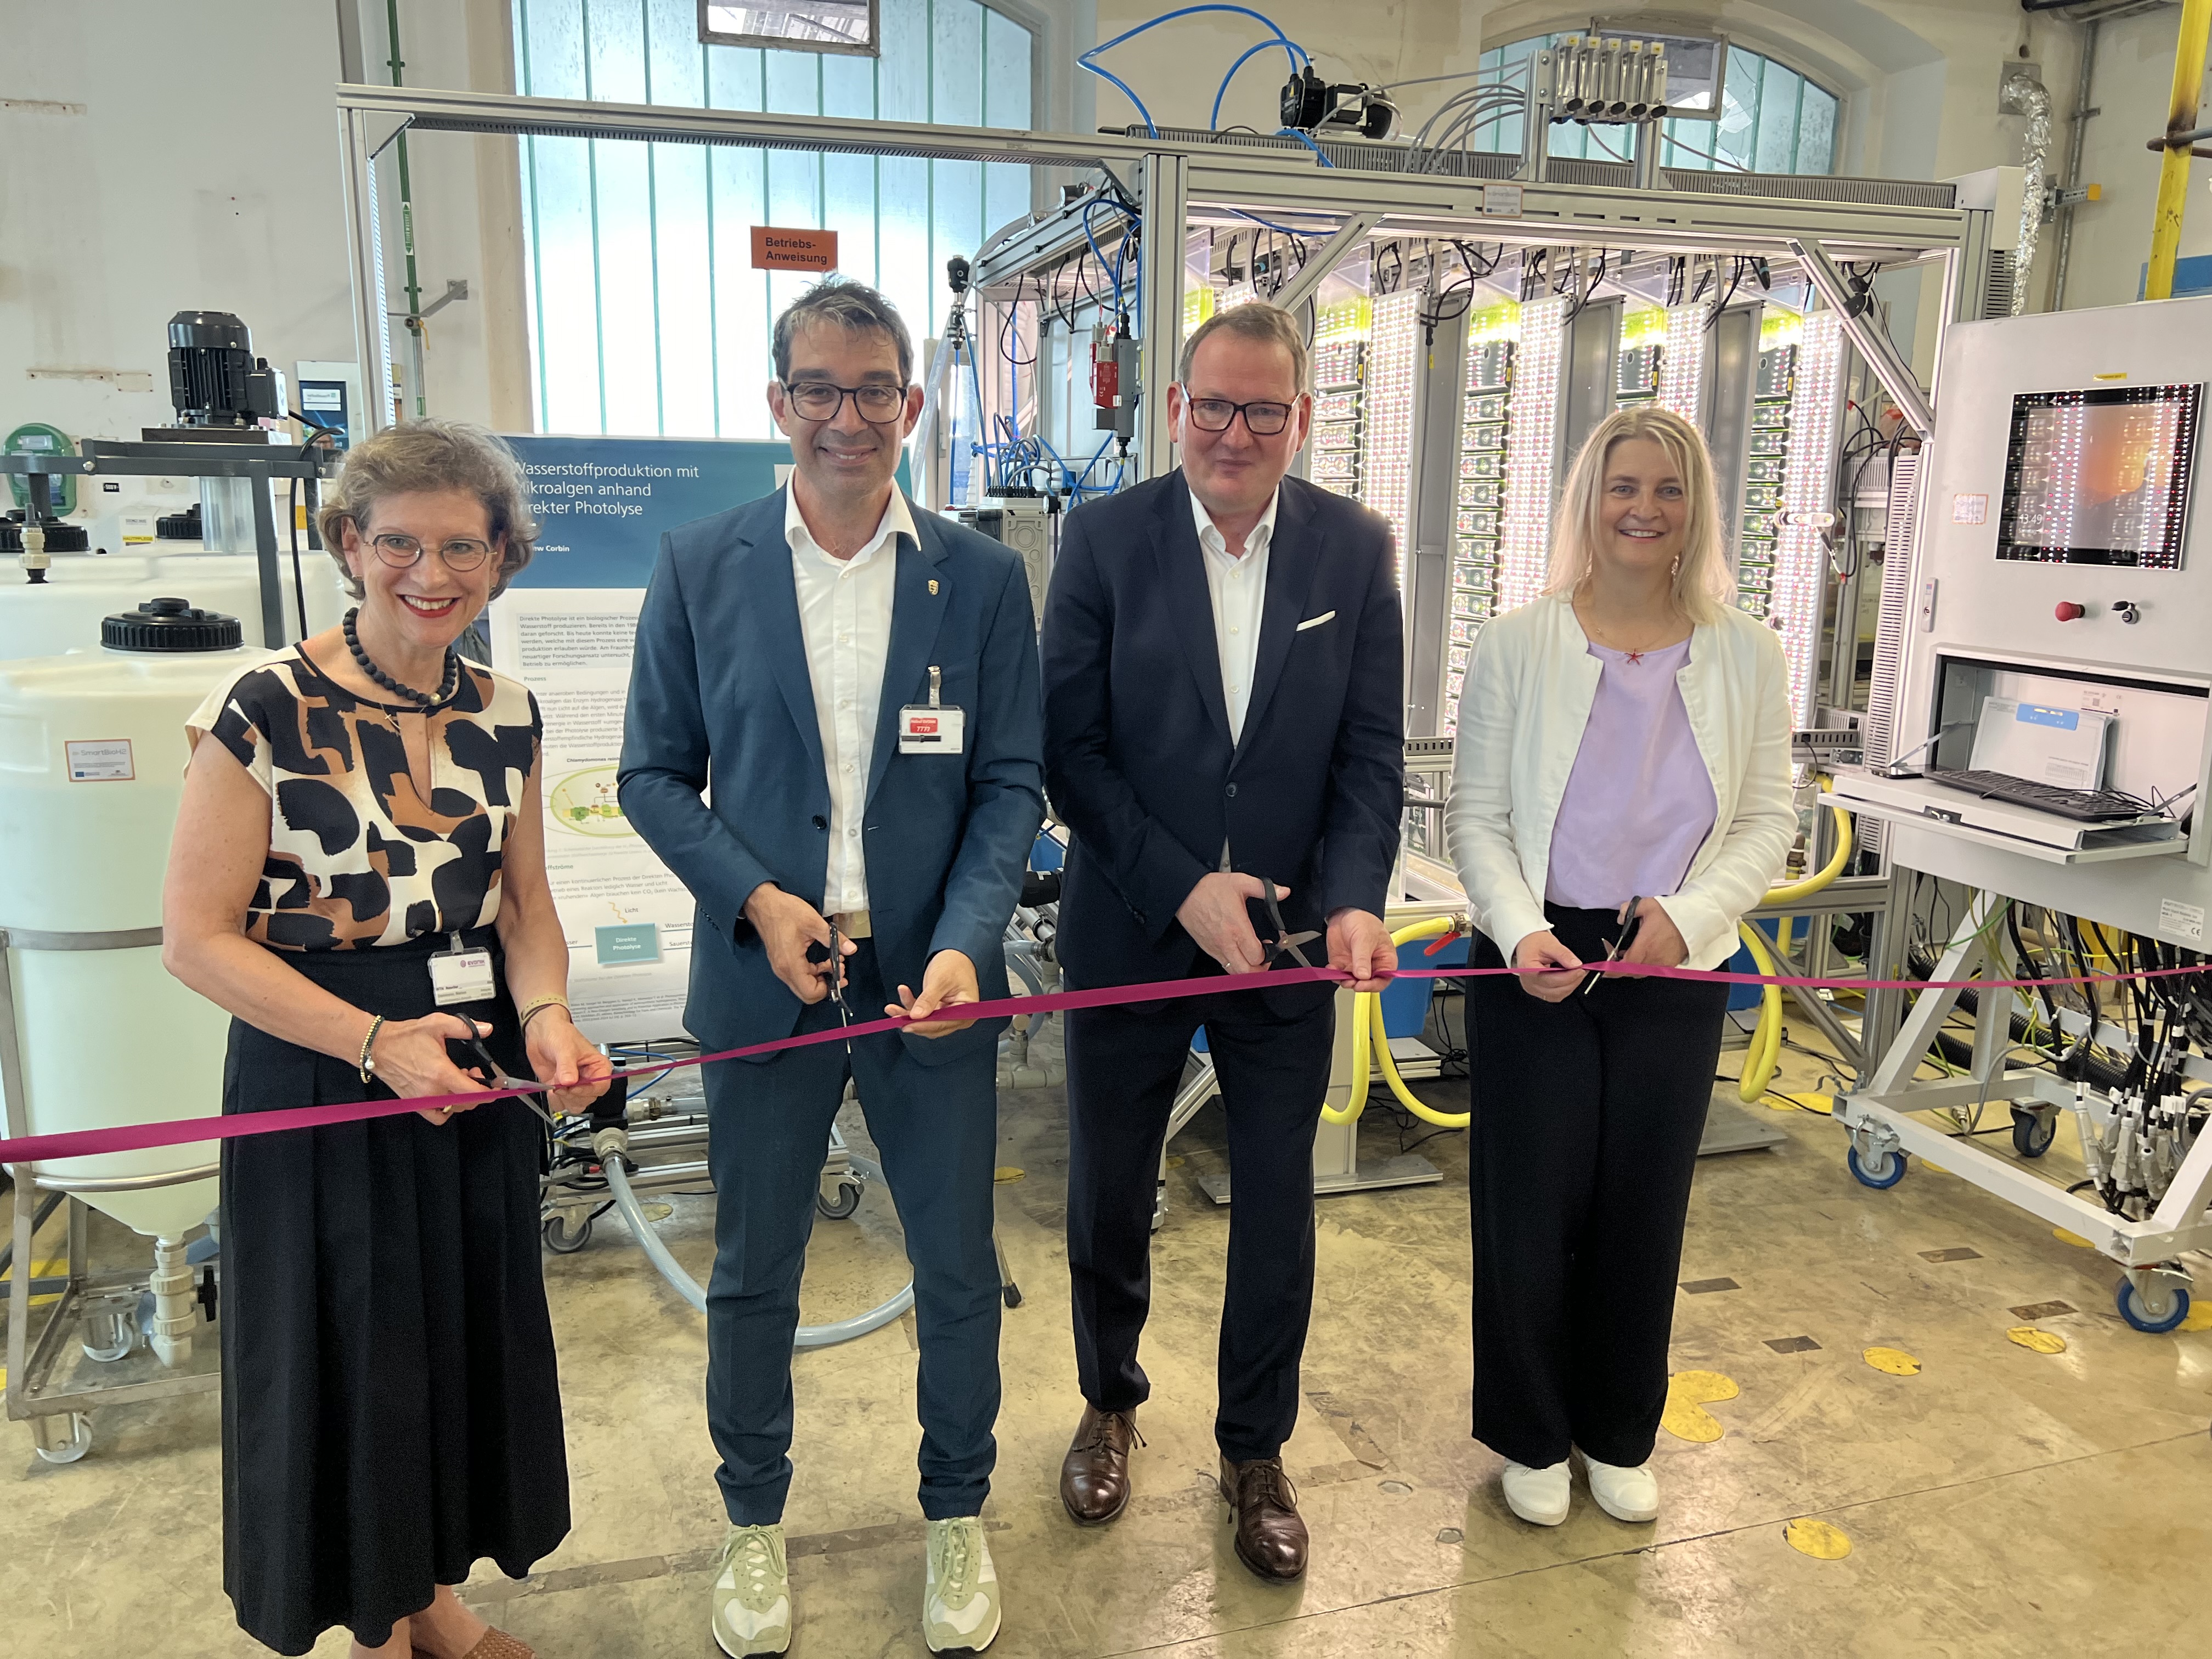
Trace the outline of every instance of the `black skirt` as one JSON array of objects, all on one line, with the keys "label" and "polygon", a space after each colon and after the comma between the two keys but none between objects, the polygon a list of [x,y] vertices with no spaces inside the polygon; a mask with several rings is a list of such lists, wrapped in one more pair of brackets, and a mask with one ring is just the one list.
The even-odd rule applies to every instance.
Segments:
[{"label": "black skirt", "polygon": [[[281,1654],[304,1655],[335,1625],[371,1647],[485,1557],[517,1578],[558,1545],[569,1528],[568,1480],[555,1354],[538,1249],[540,1120],[519,1099],[458,1111],[441,1127],[413,1114],[224,1141],[222,1166],[222,1334],[225,1587],[244,1631]],[[382,1082],[364,1085],[356,1066],[233,1022],[225,1076],[226,1114],[392,1097]],[[426,958],[448,941],[444,934],[406,946],[280,954],[284,962],[345,1001],[399,1021],[435,1012]],[[495,1000],[448,1010],[495,1024],[486,1046],[507,1072],[528,1076],[519,1026],[495,956],[501,988]],[[464,936],[472,949],[497,944],[489,927]]]}]

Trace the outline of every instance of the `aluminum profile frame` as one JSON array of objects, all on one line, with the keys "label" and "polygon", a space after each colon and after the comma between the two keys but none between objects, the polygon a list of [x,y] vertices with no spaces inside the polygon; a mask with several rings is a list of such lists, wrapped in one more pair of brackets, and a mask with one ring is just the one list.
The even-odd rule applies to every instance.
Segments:
[{"label": "aluminum profile frame", "polygon": [[[383,256],[375,223],[375,155],[401,130],[722,145],[1106,169],[1118,178],[1178,179],[1180,198],[1190,206],[1314,221],[1316,236],[1335,230],[1355,213],[1375,213],[1379,234],[1491,237],[1557,245],[1601,243],[1635,251],[1785,253],[1793,237],[1853,258],[1916,259],[1938,252],[1950,267],[1943,298],[1949,315],[1961,309],[1956,289],[1970,237],[1967,216],[1955,208],[1931,204],[1748,198],[1713,185],[1713,176],[1672,170],[1665,176],[1705,188],[1641,191],[1606,183],[1527,182],[1498,192],[1486,178],[1322,166],[1273,148],[1103,134],[1067,134],[520,96],[515,94],[344,84],[337,88],[358,356],[379,393],[367,399],[372,430],[389,423],[390,339],[384,325]],[[1143,276],[1146,310],[1179,323],[1182,276],[1179,262],[1160,259]],[[1345,145],[1346,161],[1369,160]]]}]

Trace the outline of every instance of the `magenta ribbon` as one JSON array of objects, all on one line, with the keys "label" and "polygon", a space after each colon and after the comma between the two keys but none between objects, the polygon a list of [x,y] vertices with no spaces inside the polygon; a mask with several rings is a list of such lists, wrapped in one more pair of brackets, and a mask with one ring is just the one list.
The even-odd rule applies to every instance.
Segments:
[{"label": "magenta ribbon", "polygon": [[[0,1140],[0,1164],[27,1164],[349,1123],[423,1109],[457,1109],[542,1091],[511,1087],[413,1098],[379,1099],[74,1131]],[[1350,983],[1350,973],[1328,967],[1307,967],[1050,993],[956,1005],[958,1016],[967,1021],[1134,1004],[1313,982]],[[1944,981],[1835,979],[1595,962],[1583,965],[1586,971],[1730,984],[1855,990],[1993,989],[2083,985],[2212,973],[2212,965],[2148,969],[2134,974]],[[615,1075],[661,1074],[672,1070],[898,1031],[914,1022],[903,1016],[857,1023],[684,1059],[652,1060]],[[1399,967],[1385,978],[1471,978],[1537,973],[1535,969],[1455,965]]]}]

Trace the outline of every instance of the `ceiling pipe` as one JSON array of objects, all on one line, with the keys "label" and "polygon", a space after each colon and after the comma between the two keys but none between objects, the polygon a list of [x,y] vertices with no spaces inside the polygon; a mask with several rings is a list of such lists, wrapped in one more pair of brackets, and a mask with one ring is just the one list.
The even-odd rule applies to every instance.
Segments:
[{"label": "ceiling pipe", "polygon": [[2082,25],[2080,49],[2080,64],[2073,108],[2068,118],[2071,128],[2058,221],[2051,305],[2052,311],[2063,310],[2075,217],[2077,213],[2087,120],[2100,112],[2091,103],[2095,62],[2100,41],[2101,19],[2093,17]]}]

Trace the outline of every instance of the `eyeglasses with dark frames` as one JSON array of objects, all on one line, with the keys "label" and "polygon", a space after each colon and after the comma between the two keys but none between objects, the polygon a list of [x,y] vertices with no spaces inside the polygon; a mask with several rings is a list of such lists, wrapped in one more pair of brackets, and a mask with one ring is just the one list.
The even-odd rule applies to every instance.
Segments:
[{"label": "eyeglasses with dark frames", "polygon": [[856,387],[846,387],[825,381],[807,380],[787,385],[786,395],[791,409],[802,418],[822,422],[837,418],[845,399],[850,397],[862,418],[872,424],[886,424],[896,420],[906,405],[908,387],[903,384],[872,383]]},{"label": "eyeglasses with dark frames", "polygon": [[[380,561],[394,568],[407,568],[420,562],[425,546],[415,537],[395,532],[384,532],[369,538]],[[445,567],[457,574],[466,574],[478,568],[493,550],[489,544],[479,539],[461,538],[447,541],[435,550]]]},{"label": "eyeglasses with dark frames", "polygon": [[1288,425],[1295,405],[1277,401],[1232,402],[1225,399],[1191,398],[1188,387],[1183,388],[1189,420],[1198,429],[1210,433],[1224,432],[1241,414],[1249,430],[1255,436],[1272,436],[1280,434]]}]

